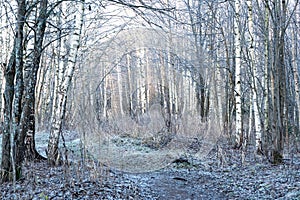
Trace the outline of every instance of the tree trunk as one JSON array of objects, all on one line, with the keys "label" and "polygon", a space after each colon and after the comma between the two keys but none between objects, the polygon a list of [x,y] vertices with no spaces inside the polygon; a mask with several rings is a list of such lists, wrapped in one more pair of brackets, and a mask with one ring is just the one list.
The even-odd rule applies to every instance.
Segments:
[{"label": "tree trunk", "polygon": [[[0,31],[0,43],[2,46],[0,49],[0,126],[0,135],[2,132],[2,128],[3,130],[2,124],[4,119],[2,118],[4,117],[3,114],[4,105],[3,96],[5,82],[4,81],[4,69],[5,69],[7,64],[6,55],[7,54],[6,50],[7,50],[5,41],[7,40],[6,28],[1,28]],[[2,27],[6,27],[6,20],[4,8],[3,2],[1,0],[0,5],[0,26]]]},{"label": "tree trunk", "polygon": [[17,154],[19,150],[24,148],[24,141],[22,141],[22,136],[19,128],[21,117],[22,108],[21,107],[21,103],[23,92],[23,38],[24,18],[26,10],[25,0],[18,1],[17,25],[14,46],[9,63],[6,69],[5,76],[6,81],[4,98],[5,104],[4,130],[3,134],[2,149],[2,162],[1,181],[3,182],[11,180],[15,181],[21,178],[21,164],[23,156],[22,154]]},{"label": "tree trunk", "polygon": [[131,117],[134,117],[134,113],[133,112],[134,108],[133,103],[133,94],[132,77],[131,62],[132,58],[131,60],[131,54],[127,54],[126,59],[127,75],[127,81],[128,87],[127,85],[128,91],[127,90],[128,94],[128,105],[129,113]]},{"label": "tree trunk", "polygon": [[[297,63],[298,51],[299,46],[297,42],[298,42],[299,38],[297,32],[297,26],[295,25],[293,26],[292,43],[292,66],[294,78],[295,88],[295,101],[296,105],[295,106],[295,124],[295,133],[296,135],[300,128],[300,118],[299,114],[300,110],[300,96],[299,73],[299,64]],[[300,13],[295,13],[295,21],[300,20]],[[299,32],[299,28],[298,26],[298,30]]]},{"label": "tree trunk", "polygon": [[[271,111],[271,135],[270,135],[272,139],[270,144],[271,148],[268,155],[271,162],[277,164],[283,162],[284,133],[286,132],[286,128],[288,109],[286,102],[286,72],[284,58],[285,38],[286,16],[286,6],[285,1],[277,1],[273,4],[274,8],[272,9],[273,23],[273,61],[271,77],[271,97],[272,102]],[[271,6],[267,4],[269,11],[271,11],[270,7]]]},{"label": "tree trunk", "polygon": [[[30,38],[29,42],[33,48],[28,48],[28,57],[27,61],[25,65],[24,74],[25,80],[25,90],[23,107],[22,120],[21,119],[22,140],[25,141],[26,146],[25,151],[26,159],[29,160],[40,159],[44,158],[36,152],[35,143],[35,101],[36,103],[35,96],[35,91],[37,80],[37,75],[40,64],[43,43],[46,26],[47,12],[47,8],[48,0],[42,0],[40,3],[39,13],[35,27],[35,35],[33,35],[33,38]],[[23,149],[20,149],[19,155],[23,154],[22,153]]]},{"label": "tree trunk", "polygon": [[[3,126],[2,145],[1,169],[1,182],[5,182],[11,180],[12,180],[12,171],[13,171],[12,167],[11,156],[10,157],[11,144],[10,140],[11,136],[11,132],[12,110],[13,101],[14,89],[14,81],[16,60],[15,57],[15,51],[16,45],[14,45],[13,51],[12,51],[10,59],[5,71],[5,80],[4,101],[4,122]],[[15,38],[15,42],[16,44],[16,40]]]},{"label": "tree trunk", "polygon": [[[203,76],[202,58],[201,47],[201,42],[202,44],[201,38],[203,33],[202,32],[202,25],[194,22],[196,21],[193,17],[193,11],[190,5],[190,1],[187,1],[186,4],[189,13],[189,20],[191,24],[191,28],[195,45],[196,57],[197,59],[198,69],[194,69],[197,82],[196,85],[196,100],[197,110],[200,114],[201,118],[202,121],[206,121],[207,117],[206,113],[209,113],[206,109],[207,106],[204,104],[209,101],[208,100],[209,97],[205,95],[205,79]],[[198,0],[197,11],[198,12],[200,16],[201,14],[202,10],[202,2]],[[200,19],[196,19],[197,20],[202,20],[201,17]]]},{"label": "tree trunk", "polygon": [[235,10],[234,27],[234,31],[235,39],[234,37],[235,43],[234,41],[235,47],[235,102],[236,112],[236,116],[235,143],[235,147],[240,147],[242,140],[243,129],[242,126],[242,111],[241,90],[241,41],[241,35],[239,26],[240,16],[240,2],[239,0],[235,0]]},{"label": "tree trunk", "polygon": [[49,166],[58,165],[61,163],[61,158],[59,154],[58,149],[59,138],[61,133],[63,120],[64,120],[66,108],[68,92],[70,88],[72,79],[74,73],[77,56],[78,49],[80,44],[81,32],[83,23],[84,11],[84,0],[81,0],[79,9],[77,10],[79,11],[76,15],[76,20],[73,34],[72,34],[70,39],[71,43],[71,47],[67,61],[66,66],[64,77],[63,81],[59,85],[56,89],[56,97],[57,101],[53,111],[53,115],[51,124],[49,140],[47,153],[48,159]]},{"label": "tree trunk", "polygon": [[122,72],[122,67],[119,63],[116,68],[117,68],[117,81],[118,89],[119,105],[119,112],[120,116],[123,116],[124,115],[123,104],[123,92],[122,94],[123,88]]},{"label": "tree trunk", "polygon": [[253,17],[253,11],[252,0],[247,0],[248,14],[248,21],[249,31],[248,46],[249,50],[250,66],[251,70],[253,73],[251,77],[252,78],[251,83],[252,95],[252,102],[254,114],[254,124],[255,142],[256,152],[262,152],[261,144],[262,142],[262,133],[261,122],[258,104],[259,106],[258,97],[258,82],[259,84],[257,73],[257,65],[255,64],[254,39]]},{"label": "tree trunk", "polygon": [[165,58],[164,52],[160,52],[160,65],[162,65],[158,68],[160,68],[159,72],[160,84],[160,91],[161,103],[162,113],[167,131],[170,132],[171,130],[171,113],[170,108],[169,91],[167,79],[166,67]]},{"label": "tree trunk", "polygon": [[266,153],[266,150],[269,148],[268,145],[270,143],[268,140],[267,135],[269,135],[270,129],[270,120],[269,116],[270,108],[270,89],[269,91],[270,85],[270,55],[269,48],[270,50],[269,37],[269,30],[270,32],[269,25],[269,9],[265,7],[265,11],[264,32],[264,83],[263,81],[264,87],[264,121],[262,143],[263,152]]}]

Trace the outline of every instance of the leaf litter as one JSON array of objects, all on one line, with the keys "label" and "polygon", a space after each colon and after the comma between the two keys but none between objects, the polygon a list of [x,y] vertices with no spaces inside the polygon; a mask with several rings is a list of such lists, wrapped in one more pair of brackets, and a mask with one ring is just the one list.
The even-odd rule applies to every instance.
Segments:
[{"label": "leaf litter", "polygon": [[[100,162],[96,159],[97,155],[93,155],[88,150],[86,158],[82,158],[82,152],[76,152],[80,147],[78,137],[74,137],[74,134],[70,133],[65,135],[66,139],[66,143],[69,148],[69,154],[70,162],[66,162],[62,166],[50,168],[46,162],[24,163],[23,172],[24,177],[16,183],[5,183],[0,185],[0,199],[300,199],[300,154],[295,154],[292,159],[286,159],[284,164],[280,165],[273,165],[262,160],[256,161],[246,157],[246,161],[241,163],[241,152],[238,150],[232,150],[226,143],[218,144],[204,157],[200,159],[194,154],[187,154],[177,155],[168,160],[163,167],[143,172],[125,172],[106,163]],[[134,141],[140,153],[149,154],[152,150],[146,147],[141,147],[140,142]],[[45,149],[44,142],[36,145],[41,153]],[[117,142],[117,147],[122,148],[129,144],[123,141],[123,144]],[[219,148],[222,148],[223,156],[219,154]],[[158,156],[159,150],[155,150]]]}]

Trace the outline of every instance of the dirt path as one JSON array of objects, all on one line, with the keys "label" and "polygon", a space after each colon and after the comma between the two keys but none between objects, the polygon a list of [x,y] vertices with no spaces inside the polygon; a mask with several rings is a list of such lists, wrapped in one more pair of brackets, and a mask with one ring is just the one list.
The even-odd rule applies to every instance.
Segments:
[{"label": "dirt path", "polygon": [[146,191],[146,194],[152,194],[147,197],[145,194],[145,199],[176,199],[180,200],[185,199],[225,199],[223,195],[216,191],[212,188],[208,188],[203,183],[212,178],[210,175],[200,175],[198,171],[176,170],[165,170],[167,169],[156,172],[145,173],[139,174],[128,174],[124,176],[136,183],[140,187],[142,196],[144,191]]}]

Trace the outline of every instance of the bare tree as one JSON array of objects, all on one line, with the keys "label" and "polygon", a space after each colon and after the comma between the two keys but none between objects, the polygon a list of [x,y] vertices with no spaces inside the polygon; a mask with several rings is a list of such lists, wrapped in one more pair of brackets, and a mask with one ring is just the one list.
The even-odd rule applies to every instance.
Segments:
[{"label": "bare tree", "polygon": [[235,9],[234,27],[235,41],[235,97],[236,117],[235,124],[236,128],[235,133],[235,146],[238,147],[241,145],[242,139],[243,130],[242,121],[242,101],[241,97],[242,93],[241,88],[241,70],[242,66],[241,59],[241,43],[240,22],[240,12],[241,14],[240,7],[240,1],[236,0],[235,1],[234,7]]},{"label": "bare tree", "polygon": [[60,153],[59,155],[58,148],[59,138],[61,133],[63,120],[64,121],[66,108],[68,92],[71,85],[71,83],[75,69],[78,49],[80,44],[81,33],[83,24],[84,16],[84,0],[82,0],[78,5],[78,9],[75,15],[75,20],[76,20],[73,33],[70,37],[70,51],[66,58],[64,58],[65,62],[63,65],[66,64],[66,68],[61,70],[64,73],[59,73],[58,78],[58,82],[56,88],[56,96],[54,104],[54,108],[52,112],[52,120],[49,139],[47,155],[48,157],[48,163],[51,165],[56,165],[60,164],[61,160]]}]

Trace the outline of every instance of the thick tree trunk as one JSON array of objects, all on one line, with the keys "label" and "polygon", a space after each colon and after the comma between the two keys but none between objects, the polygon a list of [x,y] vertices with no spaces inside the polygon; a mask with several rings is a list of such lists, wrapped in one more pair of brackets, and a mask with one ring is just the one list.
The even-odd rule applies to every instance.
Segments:
[{"label": "thick tree trunk", "polygon": [[[35,25],[35,31],[27,46],[28,55],[26,60],[24,72],[25,82],[25,88],[22,117],[20,126],[21,128],[21,140],[24,141],[25,139],[25,155],[27,160],[42,159],[44,158],[36,152],[34,137],[35,139],[35,91],[37,80],[37,75],[40,63],[41,58],[44,35],[46,27],[47,12],[47,8],[48,0],[42,0],[40,3],[39,14],[37,18],[38,19]],[[20,149],[19,155],[24,154],[24,149]]]},{"label": "thick tree trunk", "polygon": [[10,153],[11,147],[10,139],[11,137],[11,131],[12,111],[14,88],[15,64],[15,44],[12,53],[10,59],[5,71],[5,80],[4,101],[4,122],[3,126],[2,145],[1,169],[1,182],[5,182],[11,180],[12,180],[12,166]]},{"label": "thick tree trunk", "polygon": [[21,140],[22,138],[19,127],[21,116],[22,106],[21,108],[21,103],[23,92],[23,38],[24,18],[26,11],[25,0],[18,1],[17,25],[14,46],[9,63],[6,69],[5,76],[6,81],[4,98],[5,104],[4,131],[3,135],[2,148],[2,158],[1,181],[3,182],[11,180],[16,181],[21,177],[21,164],[23,156],[22,154],[17,154],[19,149],[24,148],[24,141]]},{"label": "thick tree trunk", "polygon": [[285,41],[286,13],[286,5],[285,1],[275,1],[275,4],[271,4],[275,7],[271,10],[270,5],[266,4],[270,12],[272,11],[273,21],[273,62],[271,73],[271,100],[272,100],[270,113],[271,125],[271,135],[270,133],[271,140],[269,146],[271,147],[268,154],[270,162],[277,164],[282,162],[283,160],[284,135],[287,129],[288,108],[286,101],[286,72],[284,58],[285,45]]}]

